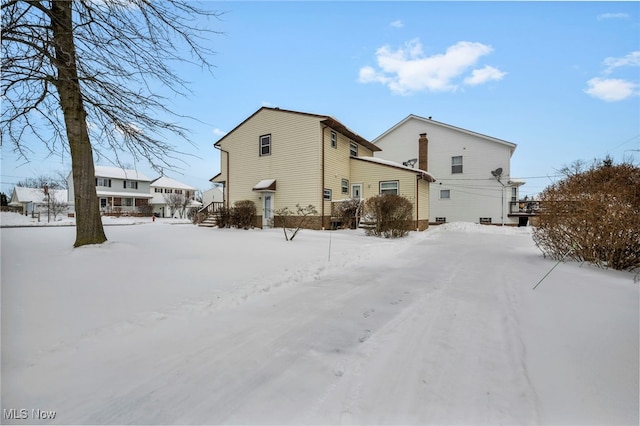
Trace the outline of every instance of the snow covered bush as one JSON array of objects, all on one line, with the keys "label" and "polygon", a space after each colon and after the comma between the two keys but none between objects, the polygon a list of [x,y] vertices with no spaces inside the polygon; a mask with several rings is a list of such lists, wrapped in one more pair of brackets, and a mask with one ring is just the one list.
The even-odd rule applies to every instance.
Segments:
[{"label": "snow covered bush", "polygon": [[575,260],[591,262],[601,267],[607,267],[620,270],[640,268],[640,168],[628,163],[616,165],[609,159],[595,162],[586,171],[580,162],[576,162],[573,167],[563,169],[566,178],[546,188],[540,196],[540,208],[537,227],[533,229],[533,239],[543,253],[557,260],[567,257]]},{"label": "snow covered bush", "polygon": [[403,237],[407,235],[410,229],[413,209],[413,204],[406,198],[398,195],[388,194],[383,194],[367,199],[364,210],[367,217],[371,218],[372,225],[365,230],[367,235],[383,236],[386,238],[392,238]]}]

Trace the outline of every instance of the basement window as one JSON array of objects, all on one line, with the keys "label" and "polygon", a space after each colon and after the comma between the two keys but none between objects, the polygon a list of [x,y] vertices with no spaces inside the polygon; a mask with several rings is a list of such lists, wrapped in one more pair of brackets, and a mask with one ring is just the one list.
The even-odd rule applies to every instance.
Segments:
[{"label": "basement window", "polygon": [[435,221],[437,224],[442,224],[446,223],[446,217],[437,217],[436,216]]},{"label": "basement window", "polygon": [[450,199],[450,190],[440,190],[440,199]]},{"label": "basement window", "polygon": [[492,224],[492,219],[489,217],[480,217],[479,219],[479,223],[482,224]]}]

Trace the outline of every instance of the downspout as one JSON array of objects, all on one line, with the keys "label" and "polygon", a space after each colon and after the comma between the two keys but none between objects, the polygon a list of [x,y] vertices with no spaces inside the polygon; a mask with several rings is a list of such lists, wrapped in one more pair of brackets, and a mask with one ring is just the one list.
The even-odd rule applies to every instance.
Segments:
[{"label": "downspout", "polygon": [[218,146],[215,145],[213,146],[226,154],[226,170],[227,172],[225,188],[226,192],[226,196],[224,200],[225,206],[225,207],[229,208],[229,199],[230,193],[229,189],[230,175],[230,158],[229,160],[230,155],[228,151],[224,150]]},{"label": "downspout", "polygon": [[419,184],[421,177],[421,175],[417,175],[416,184],[416,231],[419,231]]},{"label": "downspout", "polygon": [[327,126],[323,124],[322,129],[322,134],[321,141],[322,145],[321,152],[321,229],[325,231],[324,221],[325,211],[324,202],[325,166],[325,130]]}]

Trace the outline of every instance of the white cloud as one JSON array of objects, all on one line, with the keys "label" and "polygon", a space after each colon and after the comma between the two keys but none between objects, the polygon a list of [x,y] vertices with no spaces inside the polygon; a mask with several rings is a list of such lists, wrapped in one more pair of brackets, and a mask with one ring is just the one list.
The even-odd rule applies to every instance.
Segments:
[{"label": "white cloud", "polygon": [[618,58],[614,57],[608,57],[604,60],[604,64],[607,68],[605,69],[605,73],[608,74],[615,70],[615,68],[626,66],[640,66],[640,51],[634,51],[623,57]]},{"label": "white cloud", "polygon": [[588,88],[584,92],[596,98],[609,102],[620,101],[639,94],[638,89],[638,84],[622,79],[606,79],[597,77],[587,81]]},{"label": "white cloud", "polygon": [[503,72],[496,68],[491,66],[485,66],[484,68],[478,69],[473,70],[471,76],[464,79],[464,83],[468,85],[477,85],[485,83],[489,81],[496,80],[500,80],[508,73]]},{"label": "white cloud", "polygon": [[[359,75],[359,83],[370,83],[375,82],[385,84],[395,93],[404,94],[426,90],[435,91],[456,91],[460,86],[459,78],[468,72],[478,61],[481,57],[491,53],[493,48],[482,43],[462,41],[448,47],[445,53],[425,56],[419,39],[413,39],[396,50],[386,45],[376,51],[378,70],[370,66],[361,67]],[[461,83],[478,85],[487,81],[500,79],[506,74],[494,67],[486,67],[474,71]]]},{"label": "white cloud", "polygon": [[626,19],[630,16],[626,13],[605,13],[597,16],[598,21],[599,20],[612,19]]},{"label": "white cloud", "polygon": [[216,136],[223,136],[227,134],[228,133],[218,128],[214,128],[212,131],[212,133]]},{"label": "white cloud", "polygon": [[400,20],[396,20],[392,22],[391,21],[390,26],[391,26],[395,28],[402,28],[404,26],[402,21]]}]

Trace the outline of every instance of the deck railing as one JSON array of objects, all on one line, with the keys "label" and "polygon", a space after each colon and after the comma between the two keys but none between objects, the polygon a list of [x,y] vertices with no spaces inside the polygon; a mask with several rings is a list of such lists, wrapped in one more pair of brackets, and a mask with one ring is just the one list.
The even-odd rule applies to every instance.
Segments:
[{"label": "deck railing", "polygon": [[224,208],[224,202],[220,202],[214,201],[198,210],[198,213],[201,213],[214,214],[219,211],[223,206]]},{"label": "deck railing", "polygon": [[510,201],[509,206],[509,216],[536,216],[540,208],[540,202],[533,200],[521,200],[517,201]]}]

